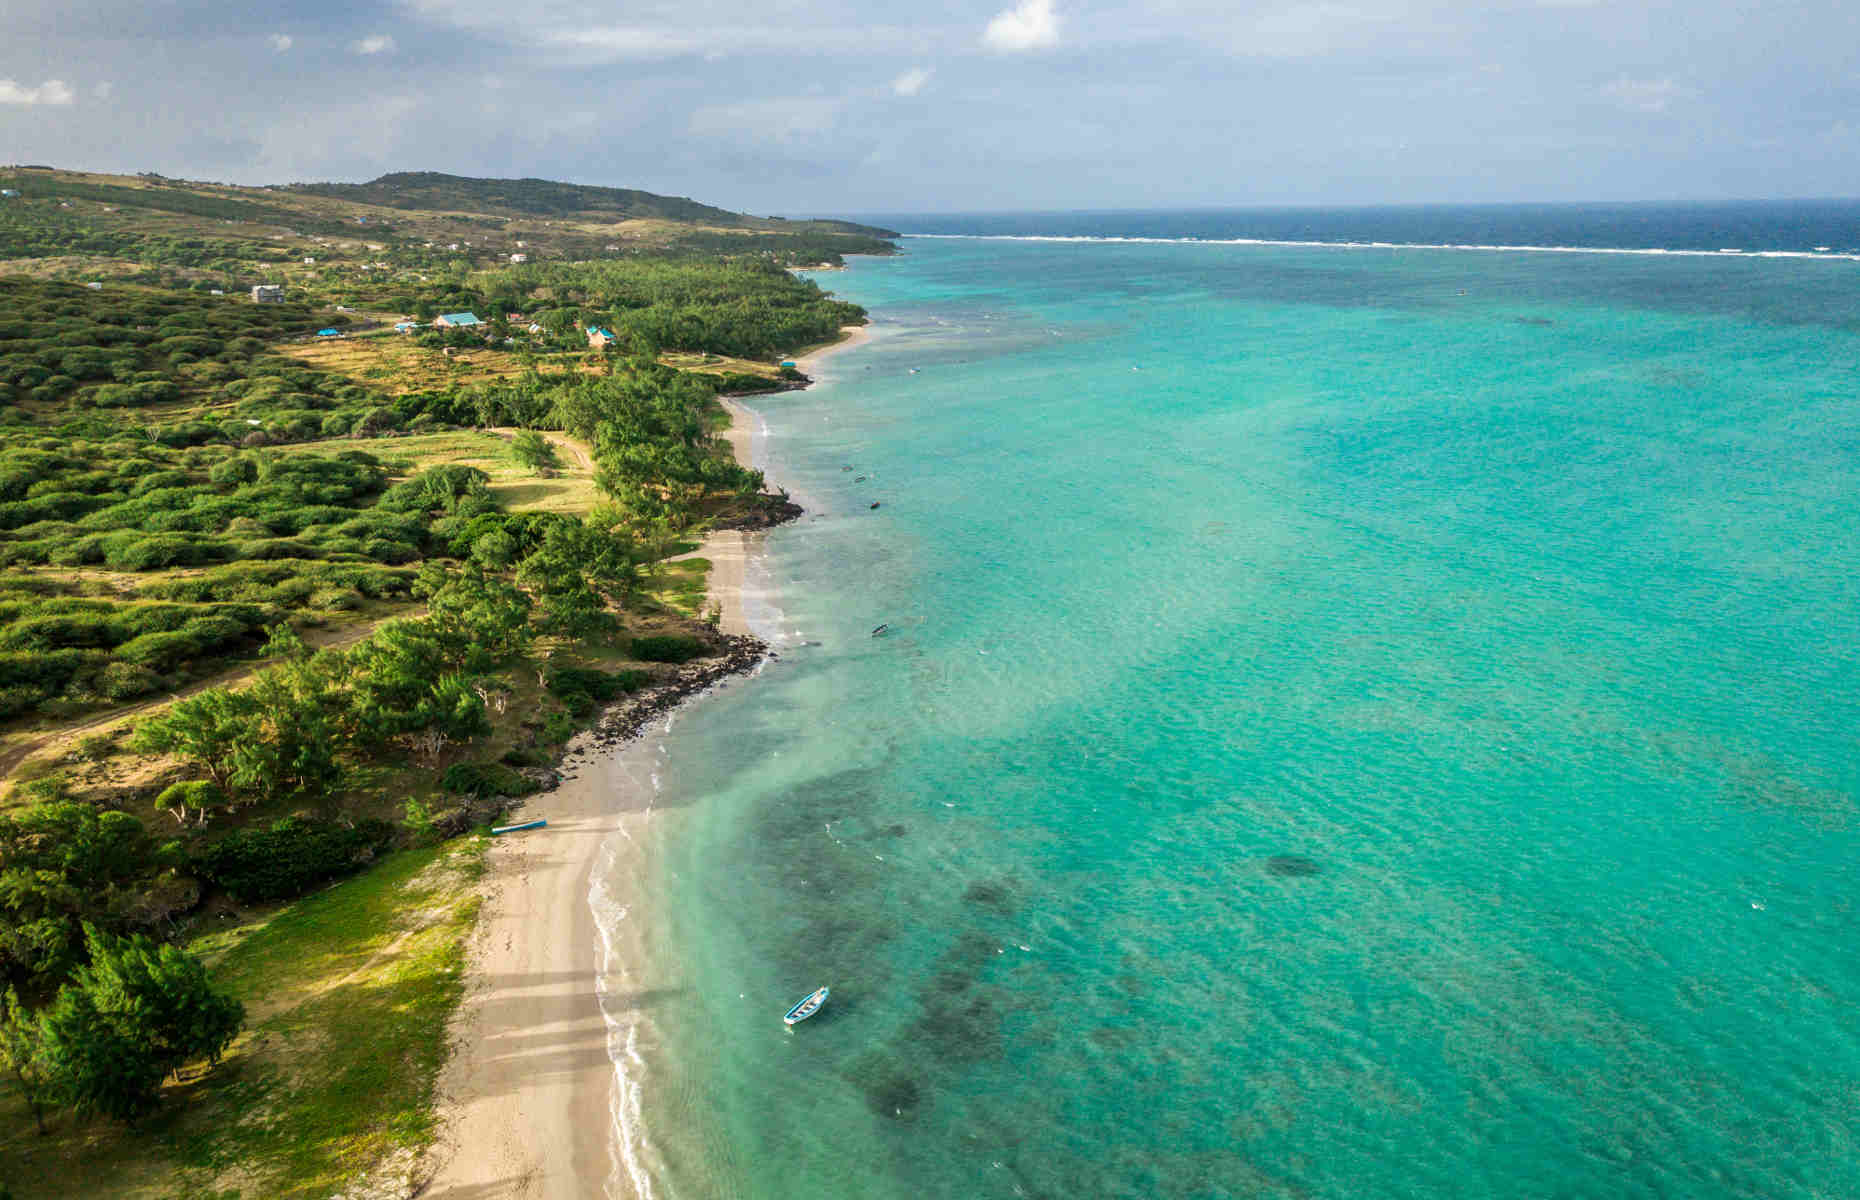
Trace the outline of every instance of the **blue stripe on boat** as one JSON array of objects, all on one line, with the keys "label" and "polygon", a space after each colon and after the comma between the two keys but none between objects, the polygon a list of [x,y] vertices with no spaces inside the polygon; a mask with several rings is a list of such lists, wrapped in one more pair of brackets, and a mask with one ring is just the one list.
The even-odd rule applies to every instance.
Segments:
[{"label": "blue stripe on boat", "polygon": [[791,1026],[814,1015],[824,1004],[829,994],[829,988],[823,986],[796,1005],[784,1016],[784,1023]]}]

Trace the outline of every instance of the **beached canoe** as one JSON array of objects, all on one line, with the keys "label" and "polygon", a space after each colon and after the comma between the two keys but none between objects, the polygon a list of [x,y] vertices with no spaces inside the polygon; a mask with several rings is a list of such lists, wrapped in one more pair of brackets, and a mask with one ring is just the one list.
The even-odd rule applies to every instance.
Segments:
[{"label": "beached canoe", "polygon": [[785,1025],[792,1026],[816,1014],[828,998],[829,988],[823,986],[796,1005],[784,1016]]}]

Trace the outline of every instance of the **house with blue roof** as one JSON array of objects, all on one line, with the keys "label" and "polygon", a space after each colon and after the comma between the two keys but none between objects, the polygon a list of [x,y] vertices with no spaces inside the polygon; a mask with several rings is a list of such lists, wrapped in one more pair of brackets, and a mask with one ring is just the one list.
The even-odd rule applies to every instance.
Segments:
[{"label": "house with blue roof", "polygon": [[462,312],[438,316],[433,323],[436,328],[464,328],[480,326],[484,323],[473,312]]},{"label": "house with blue roof", "polygon": [[588,326],[585,331],[589,348],[603,349],[614,344],[616,340],[615,335],[609,330],[600,327]]}]

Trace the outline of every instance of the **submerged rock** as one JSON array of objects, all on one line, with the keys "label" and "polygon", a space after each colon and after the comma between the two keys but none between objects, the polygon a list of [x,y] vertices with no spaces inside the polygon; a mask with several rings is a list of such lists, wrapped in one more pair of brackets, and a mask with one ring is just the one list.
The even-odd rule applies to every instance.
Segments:
[{"label": "submerged rock", "polygon": [[1318,874],[1321,869],[1320,865],[1312,859],[1297,855],[1275,855],[1268,858],[1265,864],[1267,872],[1272,875],[1282,877],[1306,877]]},{"label": "submerged rock", "polygon": [[867,1091],[867,1102],[876,1114],[896,1120],[904,1120],[912,1118],[922,1103],[923,1089],[914,1079],[898,1076],[884,1080]]},{"label": "submerged rock", "polygon": [[1014,908],[1012,889],[1003,883],[992,881],[977,881],[969,886],[961,896],[965,903],[981,905],[1005,914]]}]

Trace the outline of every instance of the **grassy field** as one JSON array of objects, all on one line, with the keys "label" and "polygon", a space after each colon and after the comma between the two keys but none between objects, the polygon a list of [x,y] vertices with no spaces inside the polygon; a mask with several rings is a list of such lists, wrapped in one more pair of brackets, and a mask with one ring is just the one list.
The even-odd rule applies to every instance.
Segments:
[{"label": "grassy field", "polygon": [[278,911],[248,915],[192,943],[248,1009],[248,1028],[218,1068],[198,1080],[170,1084],[163,1109],[129,1133],[107,1122],[79,1123],[61,1115],[41,1139],[12,1089],[0,1090],[0,1183],[21,1200],[43,1197],[297,1197],[356,1191],[357,1176],[373,1171],[387,1194],[407,1194],[392,1182],[434,1138],[433,1090],[444,1057],[447,1022],[461,994],[466,940],[480,902],[474,887],[482,872],[483,838],[469,838],[433,848],[398,853],[373,869]]},{"label": "grassy field", "polygon": [[438,433],[368,439],[342,439],[300,443],[280,448],[285,453],[331,454],[359,449],[384,461],[404,465],[403,475],[448,462],[479,468],[491,476],[490,488],[501,504],[513,511],[539,511],[587,513],[597,500],[591,459],[586,448],[560,432],[543,434],[556,447],[562,465],[548,478],[512,461],[508,454],[509,432],[460,430]]},{"label": "grassy field", "polygon": [[779,366],[773,363],[709,353],[679,352],[660,353],[659,361],[665,365],[704,374],[723,374],[732,373],[756,375],[771,379],[779,379]]},{"label": "grassy field", "polygon": [[701,617],[707,597],[708,577],[711,566],[710,561],[699,556],[655,563],[641,590],[650,600],[670,610],[692,617]]},{"label": "grassy field", "polygon": [[527,368],[517,355],[500,350],[484,349],[456,350],[450,358],[440,349],[419,345],[407,336],[388,334],[299,343],[282,347],[285,353],[321,370],[344,375],[391,394],[443,389],[453,385],[520,376]]}]

